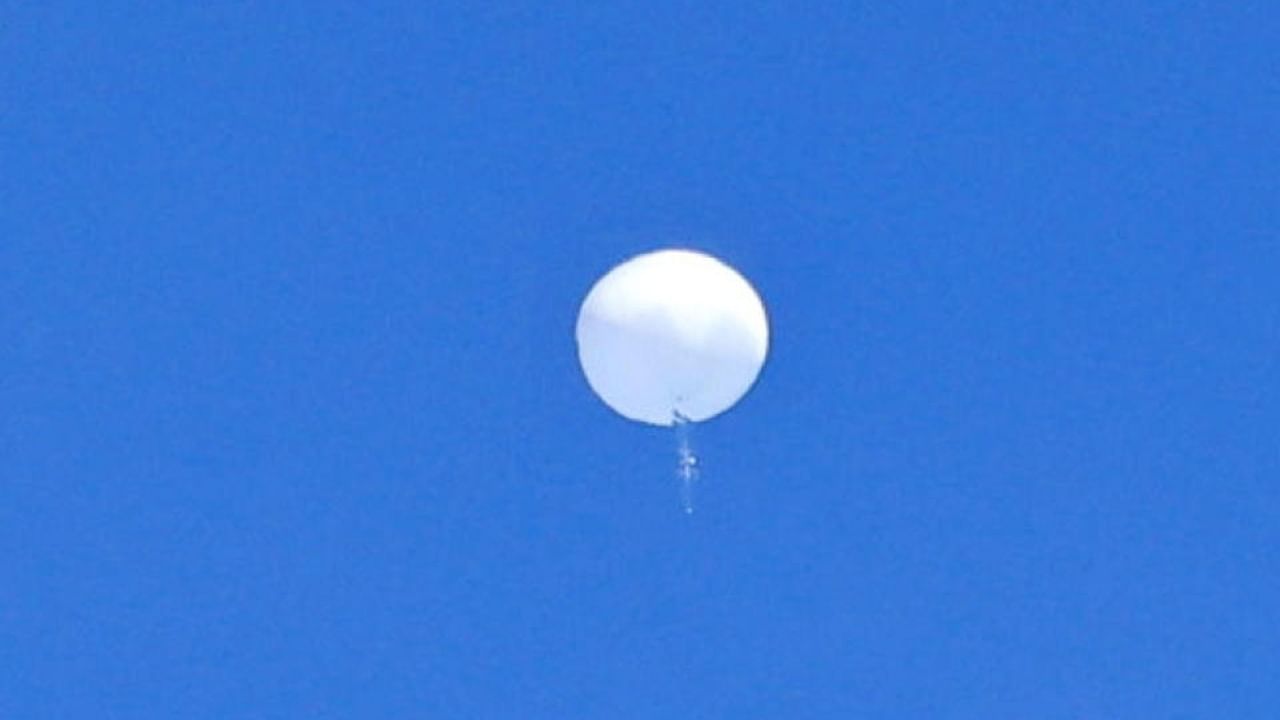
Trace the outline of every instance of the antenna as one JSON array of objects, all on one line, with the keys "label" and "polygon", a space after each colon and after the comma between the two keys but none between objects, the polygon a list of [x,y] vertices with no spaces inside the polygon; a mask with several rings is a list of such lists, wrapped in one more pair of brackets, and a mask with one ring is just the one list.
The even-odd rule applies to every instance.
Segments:
[{"label": "antenna", "polygon": [[681,500],[682,506],[686,514],[692,514],[694,510],[694,485],[698,478],[698,459],[691,448],[690,439],[691,420],[676,410],[673,414],[673,425],[675,429],[677,461],[676,474],[680,484]]}]

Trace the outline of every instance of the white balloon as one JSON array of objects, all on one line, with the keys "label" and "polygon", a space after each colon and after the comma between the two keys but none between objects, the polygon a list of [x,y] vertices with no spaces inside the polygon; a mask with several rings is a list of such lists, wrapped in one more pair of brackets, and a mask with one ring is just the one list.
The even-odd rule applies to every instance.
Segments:
[{"label": "white balloon", "polygon": [[679,419],[699,421],[713,417],[732,407],[754,384],[768,352],[768,321],[759,295],[741,275],[721,261],[700,252],[671,249],[639,255],[612,269],[592,287],[581,307],[576,328],[579,358],[590,387],[608,406],[629,419],[657,425],[672,425]]}]

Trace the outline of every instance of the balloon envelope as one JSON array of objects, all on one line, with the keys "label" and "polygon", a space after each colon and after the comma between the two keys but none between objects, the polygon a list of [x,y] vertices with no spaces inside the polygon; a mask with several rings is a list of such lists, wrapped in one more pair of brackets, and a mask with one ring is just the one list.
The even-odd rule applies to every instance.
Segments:
[{"label": "balloon envelope", "polygon": [[653,252],[635,257],[614,268],[593,286],[580,309],[576,329],[579,358],[589,384],[605,403],[626,418],[656,425],[672,425],[678,417],[695,421],[706,420],[729,409],[749,390],[762,368],[768,349],[768,325],[765,310],[757,293],[741,275],[719,260],[700,252],[673,249]]}]

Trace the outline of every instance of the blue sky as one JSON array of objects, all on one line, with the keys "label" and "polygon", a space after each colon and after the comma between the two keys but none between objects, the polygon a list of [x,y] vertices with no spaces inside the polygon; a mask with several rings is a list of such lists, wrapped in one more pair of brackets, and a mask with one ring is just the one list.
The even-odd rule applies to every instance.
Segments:
[{"label": "blue sky", "polygon": [[[1280,706],[1279,397],[1280,13],[1265,3],[1086,3],[1062,8],[939,3],[407,3],[237,2],[168,6],[8,2],[0,22],[0,716],[16,718],[436,717],[441,718],[1273,718]],[[578,304],[596,277],[630,254],[685,245],[721,256],[753,280],[770,310],[774,349],[757,387],[732,412],[695,429],[705,471],[695,516],[680,512],[669,433],[622,421],[591,395],[577,367],[572,330]]]}]

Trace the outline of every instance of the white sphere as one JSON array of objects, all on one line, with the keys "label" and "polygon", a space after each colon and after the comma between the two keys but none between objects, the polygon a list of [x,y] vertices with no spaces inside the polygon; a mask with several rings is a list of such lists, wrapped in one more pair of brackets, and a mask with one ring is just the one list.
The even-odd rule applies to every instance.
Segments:
[{"label": "white sphere", "polygon": [[595,283],[581,306],[576,327],[579,358],[589,385],[606,404],[626,418],[656,425],[672,425],[678,417],[694,421],[706,420],[729,409],[749,390],[761,370],[768,351],[768,321],[759,295],[737,271],[711,256],[696,251],[671,249],[642,254],[617,266]]}]

